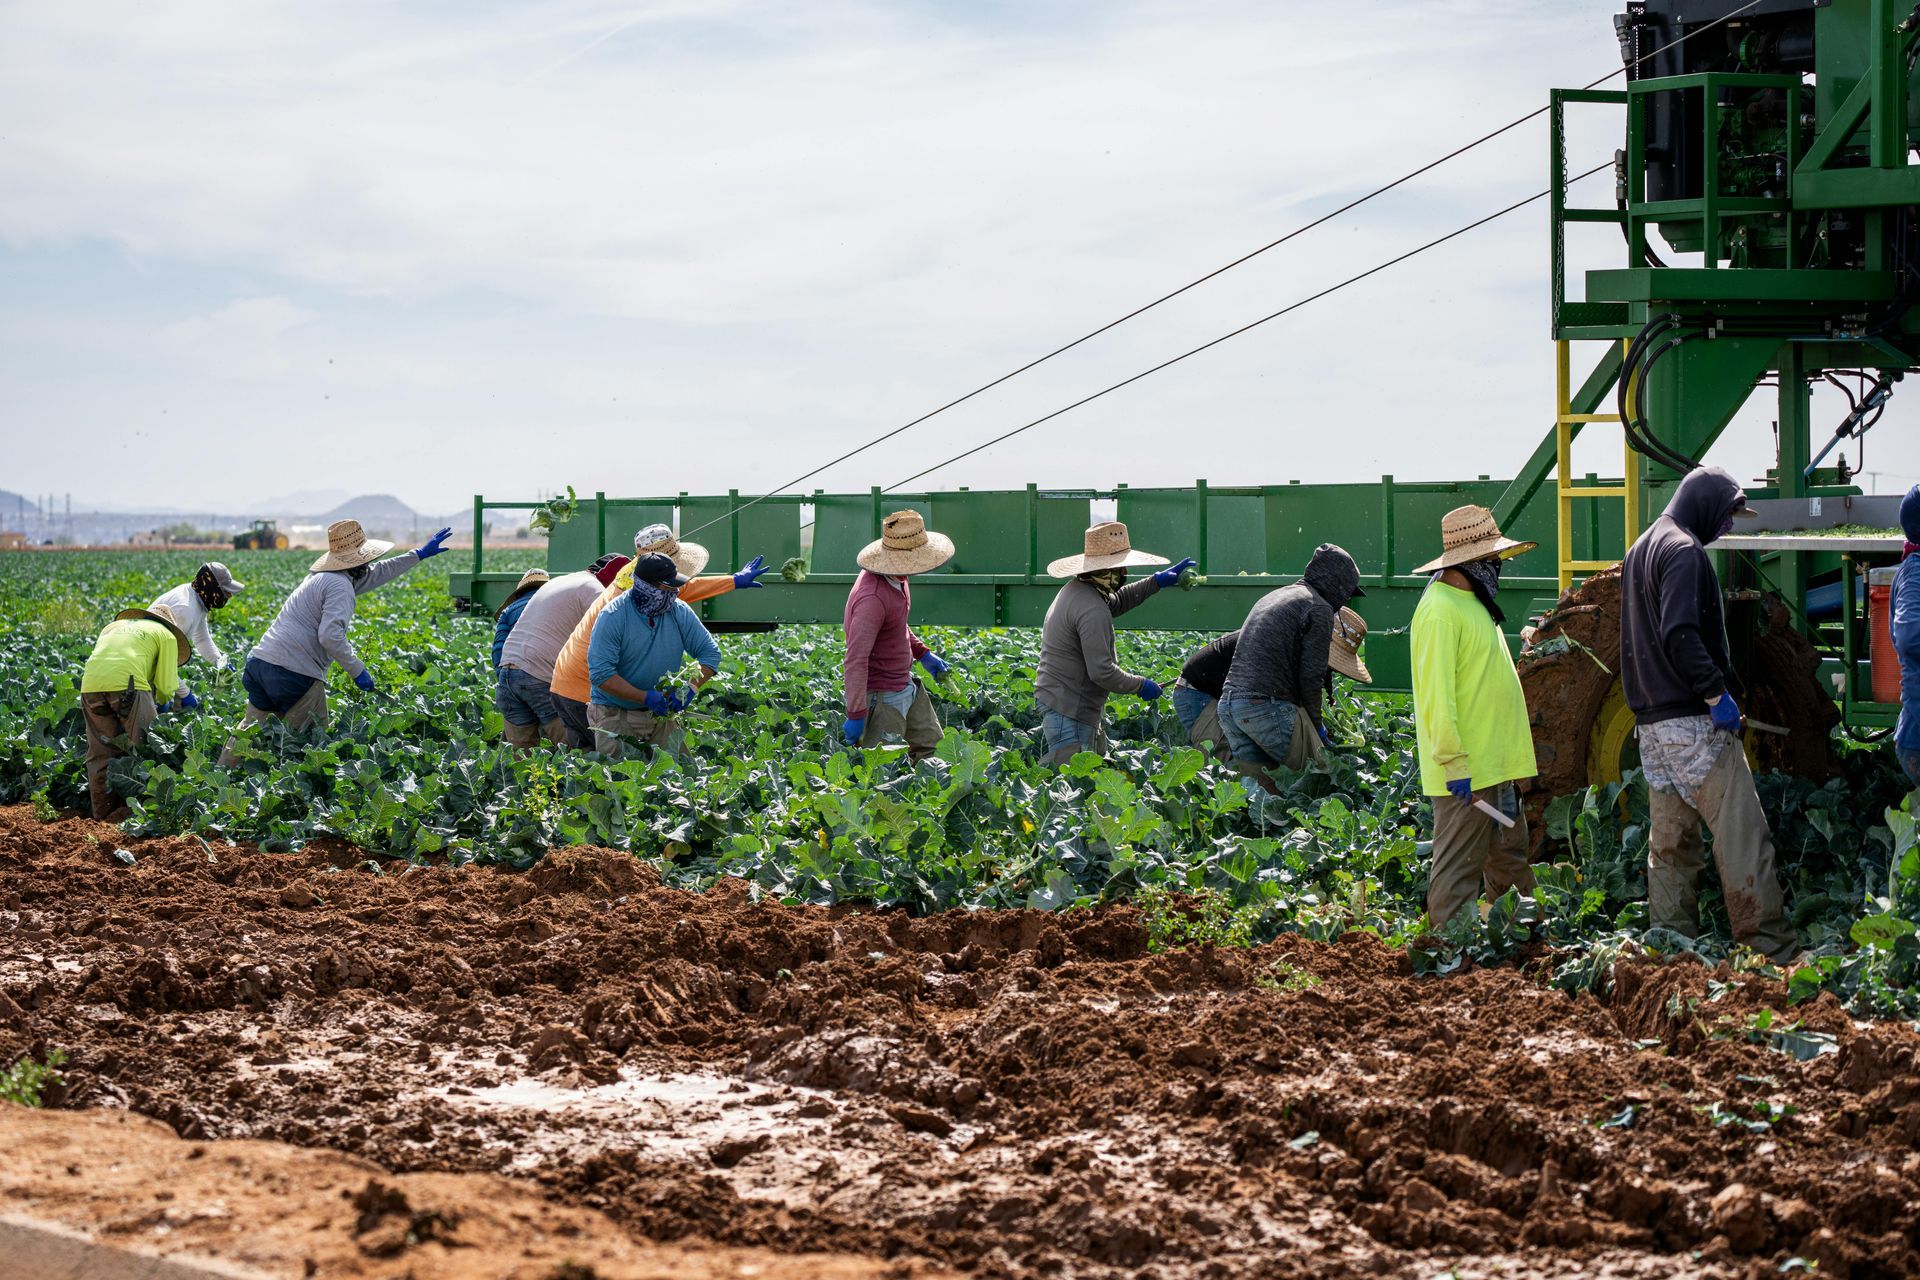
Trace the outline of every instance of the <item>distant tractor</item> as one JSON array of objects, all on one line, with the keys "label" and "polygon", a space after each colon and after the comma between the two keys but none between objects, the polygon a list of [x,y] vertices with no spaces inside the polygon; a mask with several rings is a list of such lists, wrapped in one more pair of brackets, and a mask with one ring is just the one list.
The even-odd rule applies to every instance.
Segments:
[{"label": "distant tractor", "polygon": [[255,520],[248,531],[235,535],[233,539],[234,550],[286,550],[290,544],[288,536],[277,530],[277,522],[273,520]]}]

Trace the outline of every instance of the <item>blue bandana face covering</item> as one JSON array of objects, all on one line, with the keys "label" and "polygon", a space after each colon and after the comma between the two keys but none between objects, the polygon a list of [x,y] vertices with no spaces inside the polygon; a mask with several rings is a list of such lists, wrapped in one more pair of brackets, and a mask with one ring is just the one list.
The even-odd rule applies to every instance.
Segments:
[{"label": "blue bandana face covering", "polygon": [[636,579],[630,592],[645,617],[657,620],[667,612],[674,600],[674,595],[651,584]]}]

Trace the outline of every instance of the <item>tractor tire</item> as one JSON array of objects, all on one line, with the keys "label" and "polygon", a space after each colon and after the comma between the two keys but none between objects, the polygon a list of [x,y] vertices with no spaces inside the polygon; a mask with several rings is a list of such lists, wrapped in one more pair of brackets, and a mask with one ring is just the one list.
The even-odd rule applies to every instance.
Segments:
[{"label": "tractor tire", "polygon": [[[1563,597],[1531,634],[1517,664],[1528,707],[1538,772],[1530,790],[1541,798],[1576,793],[1589,786],[1618,780],[1638,758],[1632,735],[1633,721],[1618,674],[1620,663],[1621,577],[1617,567],[1593,576]],[[1756,772],[1779,770],[1823,781],[1834,774],[1830,732],[1840,719],[1837,707],[1818,682],[1819,654],[1792,626],[1787,609],[1778,598],[1770,595],[1730,613],[1735,625],[1753,625],[1750,668],[1736,673],[1735,694],[1751,717],[1789,728],[1786,738],[1750,730],[1745,741]]]}]

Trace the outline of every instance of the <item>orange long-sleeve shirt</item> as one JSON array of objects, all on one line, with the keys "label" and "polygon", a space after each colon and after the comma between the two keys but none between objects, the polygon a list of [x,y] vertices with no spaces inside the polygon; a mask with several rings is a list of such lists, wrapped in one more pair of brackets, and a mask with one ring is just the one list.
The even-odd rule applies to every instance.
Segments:
[{"label": "orange long-sleeve shirt", "polygon": [[[549,691],[554,695],[584,704],[591,700],[591,687],[588,672],[588,652],[594,622],[605,607],[628,589],[617,580],[593,601],[563,646],[556,660]],[[731,574],[696,577],[679,590],[678,599],[691,604],[718,596],[734,589],[735,584]]]}]

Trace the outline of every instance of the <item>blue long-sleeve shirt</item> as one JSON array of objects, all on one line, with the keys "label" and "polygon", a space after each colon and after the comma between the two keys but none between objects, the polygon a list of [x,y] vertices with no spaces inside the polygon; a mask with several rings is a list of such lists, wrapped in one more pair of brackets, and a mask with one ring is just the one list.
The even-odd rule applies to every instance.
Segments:
[{"label": "blue long-sleeve shirt", "polygon": [[718,669],[722,661],[720,650],[691,607],[678,600],[658,619],[647,618],[629,591],[603,609],[593,626],[588,652],[588,667],[592,704],[634,709],[641,705],[615,696],[601,688],[606,679],[616,674],[640,691],[652,690],[663,677],[678,669],[684,656],[691,656],[707,667]]},{"label": "blue long-sleeve shirt", "polygon": [[1902,669],[1902,706],[1895,737],[1897,751],[1920,752],[1920,554],[1906,557],[1897,571],[1891,593],[1891,628],[1893,643]]},{"label": "blue long-sleeve shirt", "polygon": [[492,642],[491,657],[493,669],[497,672],[500,666],[504,647],[507,640],[533,593],[529,592],[505,606],[498,616]]}]

